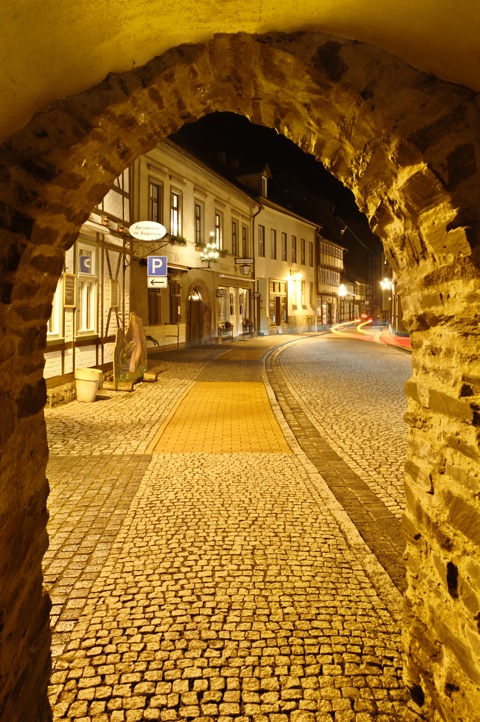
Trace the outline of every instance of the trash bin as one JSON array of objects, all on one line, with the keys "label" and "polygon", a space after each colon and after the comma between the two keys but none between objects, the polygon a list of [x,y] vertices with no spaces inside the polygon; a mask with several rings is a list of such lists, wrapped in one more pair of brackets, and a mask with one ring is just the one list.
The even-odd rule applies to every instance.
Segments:
[{"label": "trash bin", "polygon": [[100,369],[92,368],[77,368],[75,372],[76,390],[77,400],[83,402],[91,402],[95,401],[96,396],[102,375],[102,371]]}]

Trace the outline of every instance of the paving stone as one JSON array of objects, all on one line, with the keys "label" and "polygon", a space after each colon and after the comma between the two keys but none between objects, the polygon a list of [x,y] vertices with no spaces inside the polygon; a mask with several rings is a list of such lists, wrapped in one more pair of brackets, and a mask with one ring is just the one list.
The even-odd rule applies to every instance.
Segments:
[{"label": "paving stone", "polygon": [[[105,392],[106,400],[92,405],[74,403],[48,410],[47,423],[52,454],[49,469],[51,546],[45,561],[45,581],[54,600],[53,643],[55,650],[51,691],[54,720],[128,722],[139,720],[241,722],[361,722],[364,715],[411,721],[401,678],[400,597],[311,458],[328,459],[338,478],[357,493],[355,505],[362,515],[373,496],[380,499],[376,514],[388,522],[400,500],[394,469],[383,479],[381,466],[402,448],[390,428],[384,458],[378,448],[362,458],[358,436],[367,396],[376,417],[382,403],[392,402],[380,416],[402,414],[397,405],[400,374],[382,392],[351,390],[336,365],[348,370],[348,361],[337,354],[332,364],[332,348],[321,338],[286,337],[283,351],[274,357],[290,407],[289,416],[297,440],[276,402],[259,357],[259,348],[268,350],[271,338],[246,341],[240,360],[215,347],[165,354],[165,369],[156,384],[139,384],[132,394]],[[196,382],[233,381],[264,384],[288,450],[226,453],[146,453],[148,446],[175,407]],[[336,392],[341,410],[349,406],[356,423],[341,424],[332,395]],[[313,425],[317,432],[306,455],[298,443]],[[381,366],[372,348],[363,363],[373,365],[366,386]],[[315,381],[312,368],[319,370],[321,382]],[[327,377],[326,360],[333,376]],[[364,406],[353,399],[358,393]]]}]

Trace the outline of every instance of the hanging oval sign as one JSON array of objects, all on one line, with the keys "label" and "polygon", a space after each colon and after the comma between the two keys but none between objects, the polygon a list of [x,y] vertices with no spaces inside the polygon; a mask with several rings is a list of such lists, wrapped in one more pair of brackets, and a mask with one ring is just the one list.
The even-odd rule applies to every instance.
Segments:
[{"label": "hanging oval sign", "polygon": [[166,234],[166,228],[162,224],[152,221],[140,221],[130,225],[129,232],[131,236],[139,240],[146,241],[154,241],[163,238]]}]

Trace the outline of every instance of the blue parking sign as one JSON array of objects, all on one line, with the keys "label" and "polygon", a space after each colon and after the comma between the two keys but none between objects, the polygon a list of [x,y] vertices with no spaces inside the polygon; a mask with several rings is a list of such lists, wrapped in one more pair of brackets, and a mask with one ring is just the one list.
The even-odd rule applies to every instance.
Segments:
[{"label": "blue parking sign", "polygon": [[147,256],[147,275],[151,277],[158,276],[167,276],[167,256]]}]

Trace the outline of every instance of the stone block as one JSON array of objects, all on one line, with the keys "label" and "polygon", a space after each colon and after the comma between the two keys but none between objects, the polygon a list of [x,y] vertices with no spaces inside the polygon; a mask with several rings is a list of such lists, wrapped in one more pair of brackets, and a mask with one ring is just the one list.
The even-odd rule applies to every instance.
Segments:
[{"label": "stone block", "polygon": [[104,381],[102,387],[103,389],[108,390],[124,391],[131,392],[134,390],[134,383],[130,382],[119,382],[115,385],[114,381]]},{"label": "stone block", "polygon": [[452,397],[440,391],[433,389],[429,389],[429,401],[428,405],[430,409],[441,413],[451,418],[454,418],[471,423],[473,420],[473,411],[469,403]]},{"label": "stone block", "polygon": [[480,544],[480,514],[474,506],[473,502],[470,502],[465,499],[448,491],[445,496],[445,505],[448,510],[448,520],[453,528],[461,532],[464,536],[478,547]]}]

